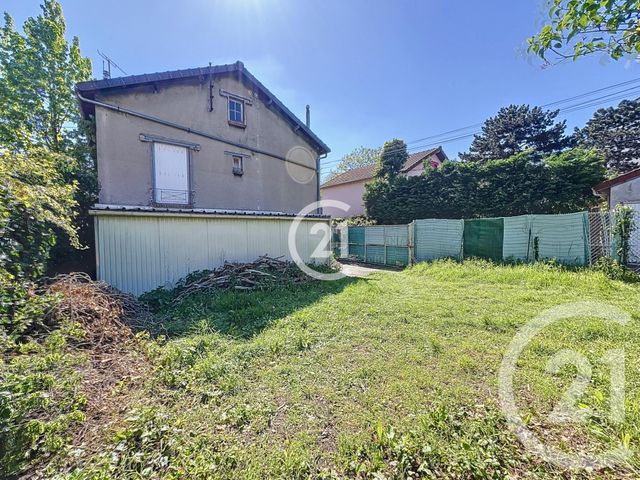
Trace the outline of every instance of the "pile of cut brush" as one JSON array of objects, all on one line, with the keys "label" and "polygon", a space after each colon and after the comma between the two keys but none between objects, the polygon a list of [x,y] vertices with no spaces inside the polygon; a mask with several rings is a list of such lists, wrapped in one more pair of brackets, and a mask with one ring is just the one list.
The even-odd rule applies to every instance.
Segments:
[{"label": "pile of cut brush", "polygon": [[295,263],[284,260],[280,257],[275,258],[264,255],[250,263],[237,263],[227,262],[217,269],[194,272],[178,283],[175,290],[176,294],[172,302],[177,303],[194,294],[219,289],[253,290],[308,282],[311,278],[299,269]]},{"label": "pile of cut brush", "polygon": [[94,281],[87,275],[83,273],[74,273],[57,276],[43,286],[40,293],[59,295],[59,300],[53,304],[50,316],[58,320],[65,318],[80,324],[85,332],[84,342],[89,348],[98,349],[125,342],[133,337],[132,330],[152,330],[155,323],[147,306],[140,302],[134,297],[118,290],[103,282]]}]

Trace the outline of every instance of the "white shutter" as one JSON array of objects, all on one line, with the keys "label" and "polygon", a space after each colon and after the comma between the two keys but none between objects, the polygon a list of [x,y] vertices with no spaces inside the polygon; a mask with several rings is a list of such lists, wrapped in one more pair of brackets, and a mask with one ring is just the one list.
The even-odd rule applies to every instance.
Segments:
[{"label": "white shutter", "polygon": [[189,193],[188,150],[184,147],[162,143],[154,142],[154,172],[155,176],[154,191],[154,199],[156,203],[185,205],[189,204]]}]

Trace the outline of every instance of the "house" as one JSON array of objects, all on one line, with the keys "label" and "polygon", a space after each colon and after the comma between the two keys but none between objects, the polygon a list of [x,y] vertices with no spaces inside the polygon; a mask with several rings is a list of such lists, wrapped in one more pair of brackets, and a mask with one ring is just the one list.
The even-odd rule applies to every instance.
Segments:
[{"label": "house", "polygon": [[[324,208],[323,212],[335,218],[356,216],[364,214],[363,195],[365,191],[365,185],[373,180],[377,166],[375,164],[346,171],[326,181],[321,187],[322,200],[338,200],[344,202],[350,206],[347,212],[336,208]],[[435,169],[448,159],[441,146],[433,149],[412,154],[407,159],[401,172],[407,176],[416,176],[423,174],[426,164]]]},{"label": "house", "polygon": [[610,209],[614,208],[617,204],[625,204],[632,205],[640,212],[640,168],[639,168],[602,182],[593,187],[594,193],[599,196],[605,199]]},{"label": "house", "polygon": [[[308,107],[306,124],[302,122],[239,62],[231,64],[83,82],[75,86],[83,118],[95,120],[98,177],[100,186],[99,201],[91,211],[95,222],[98,277],[125,291],[137,294],[160,285],[169,285],[193,270],[216,267],[225,261],[251,261],[263,254],[291,256],[287,242],[288,228],[297,212],[319,199],[319,162],[330,150],[310,129]],[[300,254],[306,262],[317,243],[308,238],[309,227],[302,221]],[[327,222],[311,215],[304,220]]]},{"label": "house", "polygon": [[636,227],[631,233],[629,241],[630,247],[629,256],[629,260],[632,265],[636,266],[640,265],[640,168],[639,168],[602,182],[593,187],[594,193],[607,201],[608,208],[612,209],[619,205],[623,204],[633,208],[635,212],[634,217]]}]

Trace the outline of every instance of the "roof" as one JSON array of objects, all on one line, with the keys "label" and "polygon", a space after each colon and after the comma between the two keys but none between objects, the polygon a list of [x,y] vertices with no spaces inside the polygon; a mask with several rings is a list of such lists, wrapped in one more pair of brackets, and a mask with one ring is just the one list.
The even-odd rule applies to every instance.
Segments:
[{"label": "roof", "polygon": [[614,186],[619,184],[624,183],[635,178],[640,177],[640,168],[633,170],[614,178],[604,181],[594,186],[593,189],[594,191],[598,192],[609,189]]},{"label": "roof", "polygon": [[[275,217],[294,218],[299,215],[294,212],[264,211],[241,210],[227,209],[204,209],[174,208],[139,206],[130,206],[103,204],[96,204],[90,208],[90,213],[94,215],[111,212],[112,213],[129,213],[127,212],[154,214],[155,213],[167,213],[187,215],[234,216],[267,217]],[[304,218],[310,218],[325,219],[330,218],[330,215],[310,214],[304,215]]]},{"label": "roof", "polygon": [[[320,187],[323,188],[370,179],[374,177],[377,168],[377,164],[372,164],[366,166],[352,169],[342,173],[330,179]],[[401,171],[403,172],[407,172],[411,170],[418,164],[424,161],[425,158],[440,153],[446,160],[446,156],[443,151],[441,145],[439,147],[424,151],[419,152],[409,155]]]},{"label": "roof", "polygon": [[[82,95],[93,99],[97,91],[121,89],[144,85],[152,85],[160,83],[200,77],[205,79],[212,75],[237,72],[241,74],[261,92],[277,110],[296,127],[304,132],[309,139],[318,147],[322,154],[330,153],[330,148],[317,136],[272,93],[244,67],[243,62],[237,61],[237,63],[153,73],[82,82],[76,84],[76,88]],[[83,115],[87,116],[93,106],[87,105],[88,111],[83,105]]]}]

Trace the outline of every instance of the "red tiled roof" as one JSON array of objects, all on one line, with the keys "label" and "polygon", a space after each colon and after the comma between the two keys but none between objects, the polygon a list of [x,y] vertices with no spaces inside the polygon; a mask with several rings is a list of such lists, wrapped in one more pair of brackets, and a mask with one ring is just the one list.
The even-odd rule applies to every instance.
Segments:
[{"label": "red tiled roof", "polygon": [[602,191],[635,178],[640,177],[640,168],[633,170],[612,179],[607,180],[600,183],[594,186],[593,189],[597,192]]},{"label": "red tiled roof", "polygon": [[[375,172],[377,168],[377,164],[374,164],[352,169],[342,173],[330,179],[320,187],[323,188],[359,181],[371,179],[375,176]],[[432,149],[412,154],[410,154],[403,167],[402,172],[407,172],[413,168],[427,157],[429,157],[443,150],[442,147],[437,147]]]}]

